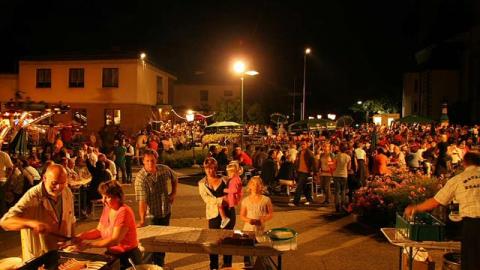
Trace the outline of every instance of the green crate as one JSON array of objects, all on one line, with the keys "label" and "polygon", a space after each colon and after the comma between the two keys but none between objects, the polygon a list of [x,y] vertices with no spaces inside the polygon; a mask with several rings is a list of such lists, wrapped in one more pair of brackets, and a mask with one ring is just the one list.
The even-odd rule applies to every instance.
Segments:
[{"label": "green crate", "polygon": [[407,221],[401,214],[397,213],[396,220],[396,227],[399,232],[406,238],[416,241],[443,241],[445,234],[445,224],[430,214],[428,213],[416,213],[413,221]]}]

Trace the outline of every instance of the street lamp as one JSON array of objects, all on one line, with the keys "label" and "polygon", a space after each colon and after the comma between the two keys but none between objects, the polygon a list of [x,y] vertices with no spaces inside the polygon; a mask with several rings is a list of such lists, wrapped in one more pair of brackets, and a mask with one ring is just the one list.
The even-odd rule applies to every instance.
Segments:
[{"label": "street lamp", "polygon": [[303,87],[303,98],[302,105],[301,120],[304,120],[305,118],[305,106],[306,102],[305,98],[306,92],[306,63],[307,55],[311,53],[311,49],[310,48],[306,48],[304,54],[304,70]]},{"label": "street lamp", "polygon": [[[246,63],[240,60],[234,63],[233,68],[234,72],[240,75],[241,83],[241,123],[243,126],[244,122],[244,93],[243,95],[244,89],[244,76],[246,75],[251,76],[255,76],[259,74],[260,73],[254,70],[246,70]],[[241,144],[243,148],[243,136],[244,132],[242,129]]]},{"label": "street lamp", "polygon": [[192,141],[191,145],[192,147],[193,163],[192,167],[197,168],[195,167],[199,167],[200,166],[196,164],[195,151],[194,133],[193,130],[193,123],[195,116],[193,111],[192,110],[188,110],[186,114],[186,119],[191,125],[191,135]]},{"label": "street lamp", "polygon": [[363,102],[359,100],[358,102],[357,100],[357,103],[358,105],[362,105]]}]

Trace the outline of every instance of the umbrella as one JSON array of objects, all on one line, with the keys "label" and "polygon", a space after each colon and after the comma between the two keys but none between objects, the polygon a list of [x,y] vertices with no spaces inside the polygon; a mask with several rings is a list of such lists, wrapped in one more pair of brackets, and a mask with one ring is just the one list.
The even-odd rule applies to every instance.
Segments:
[{"label": "umbrella", "polygon": [[27,134],[26,130],[23,128],[18,131],[18,132],[14,138],[10,143],[10,153],[14,153],[18,154],[22,156],[26,156],[28,152],[27,145]]},{"label": "umbrella", "polygon": [[217,122],[213,124],[206,127],[205,132],[206,134],[217,133],[239,133],[243,132],[243,129],[241,125],[235,122],[231,122],[225,121],[223,122]]},{"label": "umbrella", "polygon": [[338,119],[336,123],[337,127],[347,127],[352,125],[354,121],[352,117],[347,115],[348,116],[343,116]]},{"label": "umbrella", "polygon": [[240,124],[235,122],[232,122],[224,121],[222,122],[217,122],[212,124],[208,126],[209,128],[218,127],[235,127],[240,126]]}]

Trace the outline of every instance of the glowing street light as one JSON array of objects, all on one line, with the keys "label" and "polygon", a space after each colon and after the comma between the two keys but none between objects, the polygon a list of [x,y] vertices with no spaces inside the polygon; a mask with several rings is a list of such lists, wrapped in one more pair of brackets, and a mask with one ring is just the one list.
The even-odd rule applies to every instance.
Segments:
[{"label": "glowing street light", "polygon": [[188,110],[186,116],[186,118],[188,122],[192,122],[194,119],[194,114],[192,110]]},{"label": "glowing street light", "polygon": [[195,145],[193,127],[193,123],[195,116],[194,112],[191,110],[187,110],[186,116],[186,120],[191,124],[191,129],[192,143],[191,143],[193,159],[193,163],[192,167],[198,167],[197,163],[196,165],[195,150]]},{"label": "glowing street light", "polygon": [[250,70],[243,73],[250,76],[254,76],[259,74],[260,73],[254,70]]},{"label": "glowing street light", "polygon": [[245,72],[246,68],[246,66],[244,62],[242,61],[236,61],[233,66],[233,70],[237,73],[239,74],[243,74]]},{"label": "glowing street light", "polygon": [[357,103],[358,105],[362,105],[363,103],[363,102],[359,100],[358,102],[357,100]]},{"label": "glowing street light", "polygon": [[233,64],[233,68],[234,72],[240,75],[241,83],[241,122],[243,125],[244,119],[244,100],[243,96],[244,86],[244,76],[246,75],[251,76],[255,76],[259,74],[259,72],[254,70],[247,70],[246,63],[240,60],[238,61],[237,61]]},{"label": "glowing street light", "polygon": [[303,87],[303,94],[302,107],[301,116],[301,120],[304,120],[305,118],[305,108],[306,102],[305,98],[306,90],[306,65],[307,55],[311,53],[311,49],[310,48],[306,48],[304,52],[304,70]]},{"label": "glowing street light", "polygon": [[140,55],[140,59],[143,60],[145,60],[146,56],[146,53],[142,52]]}]

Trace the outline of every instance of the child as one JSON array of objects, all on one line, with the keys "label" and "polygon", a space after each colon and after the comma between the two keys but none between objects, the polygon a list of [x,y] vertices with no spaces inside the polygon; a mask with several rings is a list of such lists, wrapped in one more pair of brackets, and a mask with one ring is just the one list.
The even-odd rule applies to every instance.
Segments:
[{"label": "child", "polygon": [[[227,167],[227,173],[229,180],[228,184],[228,188],[224,189],[227,197],[228,207],[229,208],[234,210],[234,207],[239,204],[242,197],[242,183],[240,177],[241,172],[242,174],[242,169],[238,163],[239,162],[231,162]],[[224,209],[224,205],[219,207],[219,212],[222,219],[221,228],[225,228],[229,224],[231,220],[227,216]]]},{"label": "child", "polygon": [[[248,183],[247,188],[250,192],[249,196],[244,199],[241,204],[240,217],[245,223],[244,226],[243,231],[255,231],[255,233],[263,233],[265,227],[265,223],[273,217],[273,207],[270,198],[262,194],[264,187],[262,180],[259,176],[253,176]],[[244,260],[246,266],[250,266],[251,262],[250,257],[245,257]]]}]

